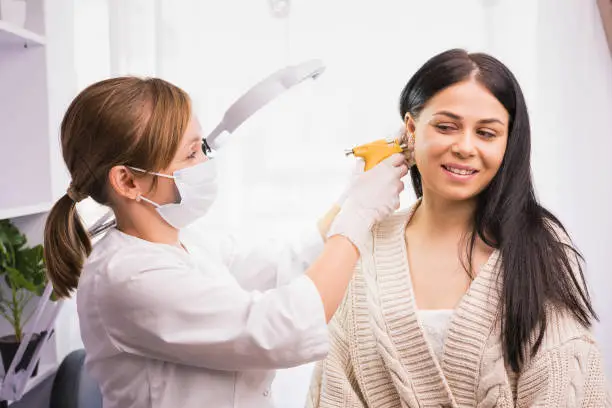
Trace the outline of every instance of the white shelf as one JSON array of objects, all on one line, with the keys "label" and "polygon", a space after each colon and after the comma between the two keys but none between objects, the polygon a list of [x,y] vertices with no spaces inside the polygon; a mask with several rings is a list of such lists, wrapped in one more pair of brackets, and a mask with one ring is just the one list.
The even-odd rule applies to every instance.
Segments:
[{"label": "white shelf", "polygon": [[[0,219],[12,219],[27,236],[31,245],[42,243],[46,213],[52,206],[56,198],[64,193],[62,186],[68,184],[58,133],[64,111],[78,91],[74,70],[74,0],[27,0],[25,27],[6,20],[0,20],[0,154],[0,174]],[[53,376],[65,356],[75,348],[69,340],[78,334],[78,323],[76,311],[71,310],[58,316],[54,324],[55,334],[43,348],[37,376],[23,380],[20,384],[28,392]],[[0,317],[0,326],[9,324]],[[51,313],[54,309],[50,308],[44,313]]]},{"label": "white shelf", "polygon": [[45,364],[39,364],[37,376],[30,378],[26,386],[24,391],[24,395],[38,385],[53,374],[57,370],[58,366],[55,364],[49,363]]},{"label": "white shelf", "polygon": [[39,204],[33,205],[6,209],[0,208],[0,219],[4,219],[13,218],[21,216],[29,215],[42,213],[50,210],[53,204],[49,202],[45,202]]},{"label": "white shelf", "polygon": [[[39,364],[38,371],[37,375],[29,379],[24,391],[23,395],[25,396],[27,393],[40,384],[55,373],[58,367],[57,365],[49,363],[45,364]],[[10,401],[9,406],[13,403],[18,401]]]},{"label": "white shelf", "polygon": [[44,45],[46,41],[45,37],[5,21],[0,20],[0,47],[9,46],[24,46],[24,44],[33,45]]}]

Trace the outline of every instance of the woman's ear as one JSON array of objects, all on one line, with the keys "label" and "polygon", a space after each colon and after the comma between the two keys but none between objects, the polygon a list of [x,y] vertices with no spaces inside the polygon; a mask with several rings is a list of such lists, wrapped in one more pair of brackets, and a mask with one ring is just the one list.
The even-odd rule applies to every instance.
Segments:
[{"label": "woman's ear", "polygon": [[410,113],[408,111],[404,117],[405,128],[407,133],[410,135],[414,135],[414,133],[416,129],[416,124],[414,119]]},{"label": "woman's ear", "polygon": [[119,165],[111,168],[108,177],[109,184],[115,196],[117,196],[134,200],[138,198],[142,191],[139,184],[136,180],[134,174],[125,166]]}]

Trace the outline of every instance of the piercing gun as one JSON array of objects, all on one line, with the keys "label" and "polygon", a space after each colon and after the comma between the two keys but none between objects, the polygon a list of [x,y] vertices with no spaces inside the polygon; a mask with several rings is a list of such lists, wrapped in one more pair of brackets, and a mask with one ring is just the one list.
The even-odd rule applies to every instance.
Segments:
[{"label": "piercing gun", "polygon": [[363,158],[365,162],[365,166],[364,170],[367,171],[388,157],[395,153],[402,153],[407,148],[407,144],[400,144],[399,139],[387,138],[389,139],[383,139],[368,143],[344,151],[346,156],[352,155]]}]

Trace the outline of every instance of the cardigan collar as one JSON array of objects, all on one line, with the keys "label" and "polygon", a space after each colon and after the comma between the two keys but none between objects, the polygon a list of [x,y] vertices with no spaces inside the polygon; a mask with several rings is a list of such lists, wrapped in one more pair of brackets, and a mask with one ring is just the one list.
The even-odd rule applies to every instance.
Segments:
[{"label": "cardigan collar", "polygon": [[[398,393],[399,400],[410,393],[402,393],[402,388],[408,386],[419,396],[419,401],[426,406],[443,406],[456,407],[473,405],[478,380],[479,364],[482,358],[487,338],[495,325],[500,297],[496,277],[499,254],[496,249],[480,270],[456,308],[449,326],[440,363],[435,357],[433,349],[429,346],[416,314],[416,307],[410,275],[404,230],[418,206],[418,202],[407,211],[398,212],[373,229],[372,251],[363,252],[357,273],[353,301],[361,304],[369,316],[354,316],[355,331],[357,343],[354,348],[361,385],[369,405],[375,406],[376,388],[380,388],[380,380],[392,381]],[[363,278],[366,272],[375,277],[373,287],[368,288]],[[386,370],[386,375],[371,369],[373,358],[378,361],[379,369]],[[358,345],[371,343],[372,335],[375,339],[376,348],[365,348]],[[412,406],[414,402],[404,401],[402,405]],[[373,317],[377,312],[380,318],[378,324]],[[354,310],[362,309],[354,306]]]}]

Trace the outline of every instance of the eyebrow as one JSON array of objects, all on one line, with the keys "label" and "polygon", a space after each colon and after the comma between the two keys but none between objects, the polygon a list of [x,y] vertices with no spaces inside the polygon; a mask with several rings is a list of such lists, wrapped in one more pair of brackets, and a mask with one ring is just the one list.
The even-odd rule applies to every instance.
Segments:
[{"label": "eyebrow", "polygon": [[[441,111],[434,113],[434,115],[432,116],[441,115],[446,116],[452,119],[456,120],[460,120],[464,119],[460,116],[455,114],[448,111]],[[486,118],[488,119],[483,119],[478,121],[478,123],[486,124],[493,123],[498,123],[502,125],[506,125],[500,120],[495,118]]]}]

